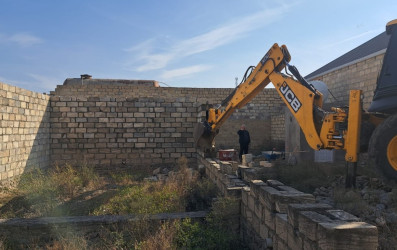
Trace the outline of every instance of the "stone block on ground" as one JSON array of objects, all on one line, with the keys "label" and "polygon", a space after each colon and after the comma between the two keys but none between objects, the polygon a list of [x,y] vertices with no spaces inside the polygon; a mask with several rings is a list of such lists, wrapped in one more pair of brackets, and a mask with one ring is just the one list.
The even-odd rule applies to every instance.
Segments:
[{"label": "stone block on ground", "polygon": [[243,165],[247,166],[248,164],[249,163],[253,161],[253,155],[251,154],[243,154],[242,157],[242,165]]},{"label": "stone block on ground", "polygon": [[273,163],[266,161],[260,161],[259,164],[261,167],[271,168],[275,165]]}]

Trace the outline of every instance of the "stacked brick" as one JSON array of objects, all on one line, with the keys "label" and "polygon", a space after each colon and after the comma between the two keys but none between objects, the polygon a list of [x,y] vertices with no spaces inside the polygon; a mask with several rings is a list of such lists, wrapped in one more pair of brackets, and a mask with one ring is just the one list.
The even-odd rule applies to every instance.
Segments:
[{"label": "stacked brick", "polygon": [[6,182],[23,173],[25,169],[34,168],[44,168],[49,166],[50,152],[50,140],[49,136],[50,132],[49,113],[50,115],[49,96],[33,92],[13,86],[2,83],[0,83],[0,115],[1,121],[0,132],[0,182]]},{"label": "stacked brick", "polygon": [[[378,249],[378,234],[377,227],[361,221],[356,217],[344,211],[333,208],[326,204],[316,203],[313,195],[301,192],[278,181],[272,180],[263,181],[253,179],[257,173],[255,168],[235,166],[236,163],[222,162],[200,158],[200,162],[204,165],[206,174],[218,187],[223,195],[241,198],[240,215],[240,234],[245,243],[247,243],[250,249],[358,249]],[[234,173],[238,173],[239,177]]]}]

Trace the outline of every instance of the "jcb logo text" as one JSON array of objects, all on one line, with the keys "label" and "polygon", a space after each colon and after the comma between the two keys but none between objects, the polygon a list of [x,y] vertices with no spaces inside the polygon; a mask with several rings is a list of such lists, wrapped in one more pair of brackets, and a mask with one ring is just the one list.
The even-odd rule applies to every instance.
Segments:
[{"label": "jcb logo text", "polygon": [[300,108],[302,106],[301,103],[290,88],[285,81],[280,87],[279,89],[291,107],[294,112],[296,113]]}]

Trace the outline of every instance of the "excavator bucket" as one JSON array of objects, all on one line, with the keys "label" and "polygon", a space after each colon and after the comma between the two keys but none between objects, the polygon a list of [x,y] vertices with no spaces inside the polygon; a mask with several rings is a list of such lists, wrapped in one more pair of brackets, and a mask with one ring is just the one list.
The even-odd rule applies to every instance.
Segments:
[{"label": "excavator bucket", "polygon": [[197,123],[195,126],[193,134],[195,145],[196,147],[201,149],[201,150],[205,151],[212,148],[214,139],[217,133],[211,130],[211,126],[208,123],[204,122],[202,123]]}]

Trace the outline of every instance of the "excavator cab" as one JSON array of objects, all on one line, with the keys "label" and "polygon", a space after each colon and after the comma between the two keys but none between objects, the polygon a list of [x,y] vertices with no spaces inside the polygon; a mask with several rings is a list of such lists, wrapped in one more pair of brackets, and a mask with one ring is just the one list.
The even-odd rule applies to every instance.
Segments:
[{"label": "excavator cab", "polygon": [[368,110],[370,112],[379,112],[383,113],[392,114],[397,112],[397,63],[397,18],[395,20],[388,22],[386,26],[386,32],[390,37],[386,52],[383,60],[383,64],[379,75],[378,77],[376,91],[375,89],[373,100]]}]

